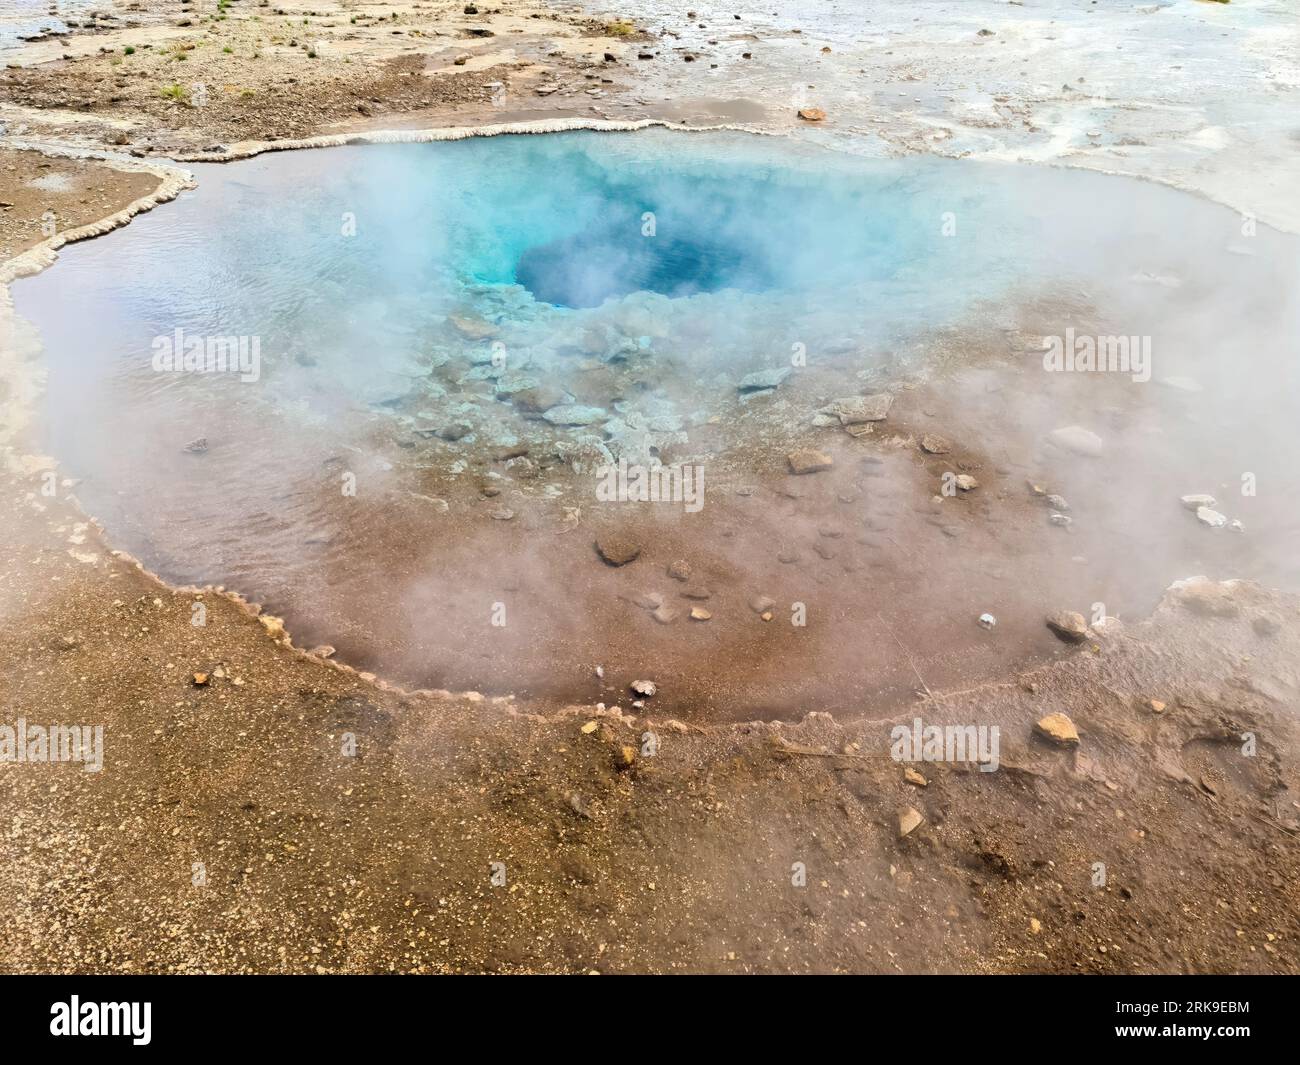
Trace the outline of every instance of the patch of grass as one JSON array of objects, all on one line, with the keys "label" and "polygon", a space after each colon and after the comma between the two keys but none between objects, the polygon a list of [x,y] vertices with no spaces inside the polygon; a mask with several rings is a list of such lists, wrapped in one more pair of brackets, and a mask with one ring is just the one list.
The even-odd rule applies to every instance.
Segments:
[{"label": "patch of grass", "polygon": [[626,19],[619,19],[606,23],[604,28],[606,35],[616,37],[629,36],[634,33],[636,28],[634,23],[630,20]]},{"label": "patch of grass", "polygon": [[123,51],[125,55],[131,55],[135,53],[135,48],[132,46],[126,46]]},{"label": "patch of grass", "polygon": [[225,46],[222,50],[224,54],[233,54],[233,48],[229,46]]},{"label": "patch of grass", "polygon": [[186,90],[179,84],[171,84],[160,89],[160,94],[165,98],[180,102],[184,101],[186,97]]}]

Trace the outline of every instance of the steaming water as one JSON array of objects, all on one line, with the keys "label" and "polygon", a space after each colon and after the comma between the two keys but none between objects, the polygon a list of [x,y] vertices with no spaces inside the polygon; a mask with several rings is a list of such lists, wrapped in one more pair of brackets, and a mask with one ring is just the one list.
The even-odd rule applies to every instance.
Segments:
[{"label": "steaming water", "polygon": [[[1154,186],[1091,175],[924,160],[869,161],[760,138],[649,131],[632,135],[582,133],[278,154],[199,171],[200,189],[104,238],[65,249],[58,267],[13,288],[18,311],[38,326],[49,364],[43,443],[81,483],[76,494],[120,544],[175,581],[225,583],[286,614],[299,637],[335,643],[351,659],[416,683],[571,691],[596,661],[693,671],[692,655],[751,654],[729,619],[691,630],[609,613],[630,579],[595,562],[587,530],[615,520],[593,497],[591,467],[610,458],[699,462],[730,492],[743,468],[779,470],[790,443],[819,444],[810,420],[819,402],[895,384],[993,339],[1002,344],[1026,307],[1042,332],[1092,328],[1154,337],[1154,381],[1089,391],[1037,369],[1013,412],[993,405],[999,390],[982,381],[954,399],[976,449],[1003,459],[1002,473],[1054,471],[1079,499],[1097,501],[1093,532],[1051,541],[1042,579],[1091,602],[1102,584],[1145,596],[1193,566],[1293,580],[1290,552],[1269,549],[1295,529],[1295,509],[1279,489],[1233,509],[1254,527],[1249,549],[1190,539],[1176,496],[1235,483],[1243,469],[1288,484],[1295,447],[1281,427],[1296,411],[1295,243],[1268,232],[1247,240],[1230,212]],[[738,522],[721,501],[688,527],[664,507],[638,511],[637,528],[715,557],[720,584],[763,569],[749,554],[790,535],[798,520],[766,509]],[[244,338],[260,348],[258,376],[157,372],[154,343],[182,334]],[[1112,448],[1105,471],[1071,482],[1081,461],[1042,455],[1041,433],[1075,421],[1102,430]],[[918,610],[964,627],[983,606],[907,576],[908,598],[869,603],[871,611]],[[794,354],[817,394],[737,391],[745,374],[790,366]],[[823,594],[848,597],[839,643],[854,643],[850,606],[888,585],[841,577]],[[844,668],[841,652],[824,650],[790,665],[808,679]],[[547,422],[521,398],[558,388],[563,401]],[[501,633],[484,629],[491,605],[508,599],[517,613]],[[1106,560],[1082,585],[1072,555]],[[976,577],[966,565],[951,572],[969,590]],[[1009,530],[1002,557],[1022,551]],[[941,573],[942,554],[916,564]]]}]

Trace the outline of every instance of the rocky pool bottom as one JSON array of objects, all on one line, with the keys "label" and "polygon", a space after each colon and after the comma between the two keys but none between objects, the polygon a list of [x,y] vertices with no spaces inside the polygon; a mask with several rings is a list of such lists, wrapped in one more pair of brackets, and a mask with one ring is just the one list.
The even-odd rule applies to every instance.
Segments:
[{"label": "rocky pool bottom", "polygon": [[[1294,586],[1296,569],[1285,548],[1295,508],[1283,490],[1296,449],[1284,428],[1295,404],[1294,338],[1294,243],[1265,231],[1247,238],[1231,213],[1149,185],[1076,174],[925,164],[871,164],[854,186],[855,160],[809,161],[764,144],[767,215],[737,216],[734,197],[713,222],[764,265],[737,287],[672,295],[632,292],[591,307],[542,304],[513,274],[531,248],[562,248],[565,230],[606,235],[609,204],[638,224],[697,226],[683,191],[757,149],[734,140],[665,134],[648,138],[496,139],[495,151],[556,151],[579,193],[522,209],[501,158],[460,157],[392,174],[407,150],[368,149],[276,156],[202,173],[199,192],[107,239],[65,251],[58,269],[15,287],[17,307],[39,328],[51,368],[44,411],[49,445],[114,540],[173,582],[227,584],[285,618],[299,645],[330,644],[341,659],[407,685],[517,693],[546,701],[628,703],[632,681],[655,680],[657,709],[696,718],[800,717],[811,709],[877,714],[915,689],[971,685],[1063,647],[1042,620],[1059,609],[1134,618],[1175,578],[1203,572]],[[258,381],[153,371],[151,341],[181,328],[196,335],[259,337]],[[601,500],[596,467],[615,459],[703,469],[704,506]],[[1045,371],[1042,337],[1075,334],[1151,337],[1152,376]],[[1203,491],[1246,530],[1211,529],[1178,500]],[[847,400],[892,396],[883,421],[843,418]],[[636,559],[613,567],[596,548],[616,538],[636,545]],[[644,181],[667,157],[685,159],[674,180]],[[825,470],[794,474],[790,456],[812,450]],[[457,210],[469,200],[483,204],[466,232]],[[737,235],[770,224],[781,240]],[[61,313],[71,292],[89,314]],[[959,474],[976,486],[944,494]],[[504,250],[492,232],[522,238]]]}]

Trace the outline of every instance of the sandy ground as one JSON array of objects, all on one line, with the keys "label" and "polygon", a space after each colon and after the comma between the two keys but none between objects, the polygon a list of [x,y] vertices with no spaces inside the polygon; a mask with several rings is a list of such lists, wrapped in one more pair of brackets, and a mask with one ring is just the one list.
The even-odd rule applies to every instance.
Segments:
[{"label": "sandy ground", "polygon": [[0,149],[0,172],[4,177],[4,195],[0,199],[0,259],[7,260],[35,246],[57,231],[88,225],[114,212],[126,203],[142,198],[157,189],[158,179],[151,174],[113,169],[87,160],[47,155],[33,150],[20,151]]},{"label": "sandy ground", "polygon": [[[5,422],[0,545],[0,721],[104,725],[104,767],[0,764],[0,794],[12,815],[0,840],[0,883],[7,898],[3,971],[143,971],[1298,972],[1296,738],[1288,710],[1300,685],[1300,603],[1255,585],[1194,585],[1168,594],[1151,619],[1086,641],[1034,672],[921,698],[897,719],[1000,724],[1002,769],[988,774],[942,763],[917,764],[924,786],[889,756],[889,724],[811,715],[801,722],[713,725],[675,721],[647,706],[546,708],[463,693],[405,693],[290,647],[278,624],[219,594],[168,589],[110,550],[76,505],[76,486],[25,453],[19,424]],[[357,4],[307,18],[315,45],[271,9],[232,3],[224,20],[202,23],[177,4],[135,4],[95,28],[9,52],[0,115],[14,140],[140,155],[220,157],[216,145],[529,114],[630,117],[660,108],[688,121],[791,126],[790,50],[811,47],[810,62],[853,46],[765,23],[718,30],[719,16],[636,16],[647,37],[606,34],[581,11],[504,5],[502,15],[464,16],[461,4],[398,7],[397,34]],[[871,128],[886,150],[940,150],[957,136],[981,138],[983,151],[1121,169],[1184,184],[1290,225],[1272,184],[1293,170],[1295,142],[1243,122],[1206,136],[1221,101],[1203,97],[1181,132],[1152,136],[1154,151],[1065,145],[1058,134],[1096,103],[1030,100],[1027,82],[1007,109],[991,100],[989,125],[960,121],[951,100],[871,123],[875,102],[816,99],[832,116],[807,135],[835,137],[838,123]],[[75,227],[146,196],[158,177],[13,149],[0,153],[4,258],[33,247],[47,210]],[[953,55],[1009,38],[1030,53],[1067,47],[1075,15],[1045,44],[1022,27],[1042,11],[991,4],[943,50],[919,41],[912,17],[882,10],[870,71],[920,97],[951,76]],[[1241,4],[1253,28],[1214,52],[1225,69],[1287,60],[1286,42],[1268,50],[1270,6]],[[39,383],[39,364],[18,333],[4,334],[6,409]],[[1282,75],[1240,87],[1233,105],[1275,121],[1277,96],[1295,87]],[[1051,710],[1069,714],[1082,738],[1076,749],[1034,736],[1033,723]],[[1226,24],[1239,7],[1195,4],[1141,15]],[[1046,106],[1073,118],[1046,128],[1033,115]],[[1242,173],[1253,144],[1274,163]],[[731,74],[755,60],[770,63],[772,74]],[[924,819],[904,835],[899,820],[912,808]]]}]

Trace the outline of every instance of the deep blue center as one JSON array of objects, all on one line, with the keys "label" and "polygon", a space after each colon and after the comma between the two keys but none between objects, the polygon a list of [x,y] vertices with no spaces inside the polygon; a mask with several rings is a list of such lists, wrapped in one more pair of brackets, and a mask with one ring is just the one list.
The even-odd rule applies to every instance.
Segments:
[{"label": "deep blue center", "polygon": [[632,235],[639,232],[631,225],[590,227],[579,234],[529,248],[521,256],[516,269],[517,279],[538,299],[557,306],[581,308],[598,306],[607,299],[641,291],[657,292],[672,298],[731,288],[757,293],[771,286],[773,280],[761,261],[746,254],[745,246],[716,240]]}]

